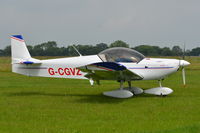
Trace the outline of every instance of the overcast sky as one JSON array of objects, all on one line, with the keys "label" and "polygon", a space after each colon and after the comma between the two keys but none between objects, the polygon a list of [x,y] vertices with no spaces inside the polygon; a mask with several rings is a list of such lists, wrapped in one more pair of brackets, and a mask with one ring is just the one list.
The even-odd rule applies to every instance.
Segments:
[{"label": "overcast sky", "polygon": [[72,44],[95,44],[103,42],[109,44],[116,40],[122,40],[128,43],[132,47],[143,44],[156,45],[162,47],[166,46],[171,47],[174,45],[178,45],[182,46],[185,41],[188,50],[189,49],[200,46],[200,0],[53,0],[0,0],[0,49],[10,44],[10,35],[15,34],[22,34],[28,45],[33,45],[52,40],[57,42],[60,46],[66,46]]}]

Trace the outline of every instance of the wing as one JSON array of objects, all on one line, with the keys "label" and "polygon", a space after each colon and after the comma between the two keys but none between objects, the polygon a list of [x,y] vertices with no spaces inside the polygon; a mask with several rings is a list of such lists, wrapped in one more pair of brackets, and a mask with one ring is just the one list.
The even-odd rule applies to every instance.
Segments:
[{"label": "wing", "polygon": [[137,74],[130,71],[124,66],[120,64],[113,62],[98,62],[100,63],[95,63],[82,67],[78,68],[82,71],[88,73],[84,76],[90,79],[97,80],[127,80],[125,81],[134,80],[139,80],[143,79],[143,77]]}]

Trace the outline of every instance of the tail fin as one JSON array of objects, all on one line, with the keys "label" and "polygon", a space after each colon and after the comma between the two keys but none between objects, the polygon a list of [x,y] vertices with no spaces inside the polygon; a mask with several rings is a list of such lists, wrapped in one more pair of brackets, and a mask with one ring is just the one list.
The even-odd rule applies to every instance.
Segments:
[{"label": "tail fin", "polygon": [[11,49],[12,63],[15,63],[15,60],[29,60],[31,57],[29,52],[27,48],[24,40],[22,36],[20,35],[12,35],[11,38]]},{"label": "tail fin", "polygon": [[20,69],[23,68],[28,68],[30,64],[31,65],[33,64],[37,65],[40,65],[41,63],[41,61],[37,59],[32,58],[28,50],[24,40],[22,36],[20,35],[12,35],[11,38],[11,48],[12,64],[12,72],[13,72],[25,75],[29,75],[29,71],[25,69]]}]

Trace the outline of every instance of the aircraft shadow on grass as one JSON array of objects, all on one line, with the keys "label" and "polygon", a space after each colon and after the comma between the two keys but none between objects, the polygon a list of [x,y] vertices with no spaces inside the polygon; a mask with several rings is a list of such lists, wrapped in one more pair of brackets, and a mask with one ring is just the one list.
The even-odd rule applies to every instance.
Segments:
[{"label": "aircraft shadow on grass", "polygon": [[[108,103],[112,104],[117,103],[115,104],[123,102],[126,99],[118,99],[110,97],[105,96],[101,94],[71,94],[54,93],[38,92],[14,92],[12,93],[6,93],[6,95],[12,97],[29,96],[45,96],[62,97],[76,97],[79,99],[75,99],[75,102],[84,103]],[[142,94],[140,95],[134,96],[133,98],[152,97],[157,97],[153,95]],[[132,99],[131,97],[130,99]]]},{"label": "aircraft shadow on grass", "polygon": [[119,103],[124,101],[124,99],[118,99],[105,96],[101,94],[70,94],[64,93],[66,94],[62,93],[64,94],[58,93],[54,93],[38,92],[17,92],[13,93],[8,93],[5,95],[9,96],[13,97],[13,96],[17,97],[24,96],[45,96],[62,97],[76,97],[79,99],[75,99],[75,102],[84,103],[111,103],[111,104],[115,103]]}]

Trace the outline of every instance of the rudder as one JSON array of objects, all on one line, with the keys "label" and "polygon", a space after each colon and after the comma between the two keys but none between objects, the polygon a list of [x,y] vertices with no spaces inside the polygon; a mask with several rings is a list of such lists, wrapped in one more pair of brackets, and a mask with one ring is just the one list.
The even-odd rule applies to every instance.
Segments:
[{"label": "rudder", "polygon": [[30,76],[30,70],[28,69],[32,64],[36,65],[40,65],[41,63],[41,61],[37,59],[32,58],[28,50],[24,40],[22,36],[20,35],[12,35],[11,38],[11,50],[12,66],[12,72],[19,73],[19,74],[28,75]]},{"label": "rudder", "polygon": [[12,63],[15,63],[15,60],[29,60],[31,57],[26,45],[24,40],[22,36],[23,35],[12,35],[11,38],[11,49]]}]

